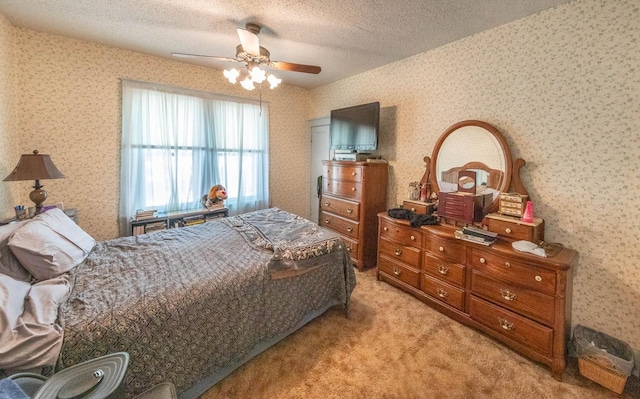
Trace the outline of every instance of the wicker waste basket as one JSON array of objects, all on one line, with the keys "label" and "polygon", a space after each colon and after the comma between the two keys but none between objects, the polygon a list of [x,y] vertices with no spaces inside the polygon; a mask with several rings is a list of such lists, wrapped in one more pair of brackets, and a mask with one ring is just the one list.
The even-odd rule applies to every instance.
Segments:
[{"label": "wicker waste basket", "polygon": [[574,336],[578,358],[578,365],[580,374],[589,379],[619,394],[623,392],[628,376],[630,375],[634,365],[634,357],[632,349],[628,344],[608,335],[577,324],[574,330]]}]

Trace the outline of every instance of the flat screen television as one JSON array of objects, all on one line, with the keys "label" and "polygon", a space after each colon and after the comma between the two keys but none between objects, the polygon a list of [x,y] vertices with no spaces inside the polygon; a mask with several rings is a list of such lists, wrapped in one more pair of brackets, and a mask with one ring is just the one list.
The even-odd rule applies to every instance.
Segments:
[{"label": "flat screen television", "polygon": [[379,127],[380,102],[374,102],[340,109],[332,110],[330,116],[330,144],[332,149],[337,150],[356,152],[369,152],[377,150]]}]

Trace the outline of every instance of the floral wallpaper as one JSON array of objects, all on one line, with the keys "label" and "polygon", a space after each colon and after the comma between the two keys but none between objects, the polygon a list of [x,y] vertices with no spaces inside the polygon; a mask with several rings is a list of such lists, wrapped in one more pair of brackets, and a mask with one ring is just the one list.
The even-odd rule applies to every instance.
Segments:
[{"label": "floral wallpaper", "polygon": [[[495,125],[505,136],[515,157],[528,161],[521,174],[534,202],[535,216],[545,218],[547,239],[578,250],[581,259],[574,271],[572,323],[585,325],[613,335],[640,350],[640,267],[640,90],[640,25],[640,4],[634,0],[578,0],[406,59],[311,91],[285,85],[262,95],[270,103],[271,204],[302,215],[309,214],[309,136],[307,120],[326,117],[331,109],[380,100],[382,136],[378,153],[391,162],[387,205],[395,207],[406,195],[408,183],[420,179],[425,169],[422,157],[429,156],[440,134],[451,125],[464,119],[480,119]],[[171,60],[13,27],[0,15],[0,174],[8,174],[21,154],[36,149],[49,154],[67,178],[44,182],[52,203],[62,199],[66,206],[79,208],[79,225],[98,240],[117,236],[117,210],[119,194],[120,78],[136,79],[238,96],[256,96],[226,82],[219,71]],[[0,213],[11,214],[11,206],[21,199],[27,201],[29,183],[0,183]]]},{"label": "floral wallpaper", "polygon": [[634,0],[581,0],[566,4],[407,59],[314,90],[310,119],[327,115],[331,109],[373,101],[381,102],[381,143],[378,154],[389,160],[391,177],[388,189],[388,207],[395,206],[405,199],[409,182],[421,179],[424,169],[423,156],[430,156],[438,137],[452,124],[467,119],[480,119],[495,125],[507,139],[514,157],[526,160],[522,178],[532,198],[535,216],[545,218],[547,240],[561,243],[578,251],[581,257],[574,273],[572,322],[600,330],[640,348],[640,206],[640,23],[640,3]]},{"label": "floral wallpaper", "polygon": [[[20,153],[30,152],[34,149],[49,154],[56,165],[64,175],[65,179],[42,181],[50,196],[45,203],[63,202],[65,207],[78,208],[79,225],[98,240],[112,238],[118,235],[117,217],[119,197],[121,116],[121,78],[154,82],[241,97],[258,98],[259,92],[249,92],[228,82],[218,70],[190,65],[177,61],[13,27],[16,51],[15,64],[19,71],[14,78],[20,113],[15,124],[20,140],[10,139],[0,132],[0,140],[14,141],[10,164],[17,162]],[[308,198],[305,202],[298,199],[300,183],[308,178],[309,154],[307,122],[309,91],[284,84],[274,90],[264,89],[261,98],[270,104],[270,182],[271,204],[295,213],[306,215],[309,211]],[[28,194],[31,189],[29,182],[11,182],[14,197],[28,203]],[[10,210],[13,202],[1,201],[3,211]],[[8,165],[0,171],[6,175],[11,171]]]},{"label": "floral wallpaper", "polygon": [[[12,62],[13,56],[13,39],[14,35],[13,28],[5,17],[0,14],[0,179],[2,179],[12,171],[20,157],[16,154],[16,150],[19,136],[16,128],[17,118],[17,105],[15,102],[15,90],[14,86],[15,80],[15,69]],[[15,183],[10,183],[0,182],[0,204],[13,204],[17,198],[12,191],[10,185]],[[2,207],[9,213],[3,214],[0,211],[0,219],[13,215],[12,206]]]}]

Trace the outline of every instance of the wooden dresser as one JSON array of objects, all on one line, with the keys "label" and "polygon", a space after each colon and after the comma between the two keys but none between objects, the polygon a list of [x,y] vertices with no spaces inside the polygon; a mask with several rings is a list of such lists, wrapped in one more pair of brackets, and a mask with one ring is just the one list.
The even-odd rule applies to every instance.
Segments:
[{"label": "wooden dresser", "polygon": [[545,258],[514,251],[509,240],[501,240],[489,246],[468,242],[454,238],[455,227],[444,225],[410,227],[408,221],[390,218],[386,212],[380,212],[379,219],[378,279],[383,280],[410,293],[439,311],[460,322],[478,329],[503,342],[513,349],[535,360],[550,366],[554,378],[561,380],[566,364],[566,343],[570,336],[572,278],[572,267],[579,257],[576,251],[564,247],[556,256]]},{"label": "wooden dresser", "polygon": [[323,187],[320,208],[320,224],[338,233],[344,240],[350,252],[352,260],[359,270],[375,266],[377,253],[377,213],[386,210],[386,196],[388,173],[388,163],[382,162],[328,161],[323,161]]}]

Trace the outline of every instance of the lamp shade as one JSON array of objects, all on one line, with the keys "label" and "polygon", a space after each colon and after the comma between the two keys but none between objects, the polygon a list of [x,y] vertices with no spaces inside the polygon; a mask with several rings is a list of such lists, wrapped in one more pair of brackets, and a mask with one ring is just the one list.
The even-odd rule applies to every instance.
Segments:
[{"label": "lamp shade", "polygon": [[37,150],[33,150],[33,154],[22,154],[15,168],[4,180],[5,181],[43,180],[44,179],[57,179],[66,177],[56,168],[49,155],[43,154],[39,154]]}]

